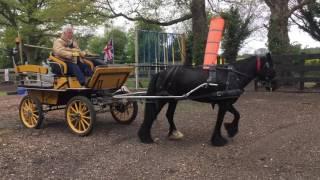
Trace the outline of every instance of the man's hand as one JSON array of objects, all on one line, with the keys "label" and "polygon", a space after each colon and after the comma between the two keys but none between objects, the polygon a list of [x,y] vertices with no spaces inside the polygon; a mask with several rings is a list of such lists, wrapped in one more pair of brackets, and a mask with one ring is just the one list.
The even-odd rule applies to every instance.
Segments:
[{"label": "man's hand", "polygon": [[75,57],[79,57],[80,55],[80,53],[78,52],[72,52],[72,56]]},{"label": "man's hand", "polygon": [[80,54],[81,57],[85,57],[87,53],[85,51],[81,51]]}]

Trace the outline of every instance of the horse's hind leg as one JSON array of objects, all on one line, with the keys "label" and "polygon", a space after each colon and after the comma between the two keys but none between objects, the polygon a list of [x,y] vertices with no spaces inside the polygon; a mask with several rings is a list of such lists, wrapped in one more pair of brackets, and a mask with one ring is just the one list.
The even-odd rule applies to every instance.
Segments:
[{"label": "horse's hind leg", "polygon": [[167,103],[164,101],[154,100],[156,101],[150,102],[146,102],[145,109],[145,113],[144,120],[138,132],[138,135],[142,143],[152,143],[154,142],[151,136],[151,129],[154,121],[164,105]]},{"label": "horse's hind leg", "polygon": [[225,128],[227,131],[229,137],[234,137],[238,132],[238,126],[240,117],[240,113],[237,111],[233,105],[232,104],[228,110],[230,112],[234,115],[234,118],[232,122],[230,123],[224,123]]},{"label": "horse's hind leg", "polygon": [[[223,136],[222,138],[221,132],[221,128],[224,118],[226,112],[229,104],[225,103],[219,103],[219,107],[217,120],[216,123],[212,136],[211,141],[212,145],[217,146],[224,146],[228,141]],[[212,107],[214,107],[214,104],[212,104]]]},{"label": "horse's hind leg", "polygon": [[166,114],[166,116],[168,120],[169,126],[170,124],[169,131],[168,135],[169,139],[176,140],[183,138],[183,134],[179,131],[177,129],[174,122],[174,115],[177,103],[177,101],[173,100],[174,101],[170,101],[168,107]]}]

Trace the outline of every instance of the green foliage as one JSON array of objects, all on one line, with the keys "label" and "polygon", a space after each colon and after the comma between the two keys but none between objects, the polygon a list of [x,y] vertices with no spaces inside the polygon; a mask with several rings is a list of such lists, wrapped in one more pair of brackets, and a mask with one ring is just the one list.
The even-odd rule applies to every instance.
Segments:
[{"label": "green foliage", "polygon": [[105,46],[107,41],[105,37],[100,37],[94,36],[96,37],[92,37],[88,42],[87,48],[90,52],[101,55],[102,57],[103,53],[103,49]]},{"label": "green foliage", "polygon": [[114,56],[114,60],[117,62],[121,63],[125,63],[127,59],[126,52],[127,39],[126,34],[125,32],[119,29],[114,29],[110,31],[106,36],[107,42],[106,40],[105,45],[111,39],[113,40]]},{"label": "green foliage", "polygon": [[[45,0],[19,1],[11,0],[0,0],[0,21],[2,32],[0,35],[6,46],[14,47],[14,38],[17,37],[17,33],[19,30],[23,43],[26,44],[39,45],[51,47],[52,45],[52,37],[56,36],[57,32],[61,27],[64,24],[70,23],[74,25],[79,25],[90,26],[98,24],[106,20],[98,16],[95,9],[93,7],[95,1],[85,0],[54,0],[56,1]],[[47,56],[49,52],[43,52],[38,49],[33,49],[27,48],[25,53],[29,63],[37,64]]]},{"label": "green foliage", "polygon": [[308,54],[320,54],[320,48],[306,48],[302,49],[302,52]]},{"label": "green foliage", "polygon": [[164,31],[162,27],[158,25],[152,24],[148,24],[142,21],[138,21],[136,22],[135,23],[135,29],[140,30],[146,30],[151,31],[162,32]]},{"label": "green foliage", "polygon": [[225,58],[228,63],[235,61],[237,57],[239,51],[245,39],[249,37],[249,36],[252,32],[249,28],[250,22],[251,24],[252,17],[248,17],[244,20],[241,19],[241,16],[239,12],[239,8],[231,7],[227,12],[223,12],[221,15],[225,20],[225,30],[222,42],[223,57]]},{"label": "green foliage", "polygon": [[301,54],[301,44],[291,44],[289,47],[288,53],[291,54]]},{"label": "green foliage", "polygon": [[0,45],[0,69],[8,68],[12,68],[13,67],[11,58],[9,57],[10,53],[9,55],[9,49],[5,48],[2,48]]},{"label": "green foliage", "polygon": [[320,59],[307,59],[309,60],[305,60],[305,65],[320,65]]},{"label": "green foliage", "polygon": [[117,27],[116,29],[112,29],[111,31],[106,33],[103,37],[99,37],[95,36],[96,37],[91,37],[89,41],[88,42],[87,49],[91,52],[103,56],[103,50],[106,45],[109,41],[111,38],[113,41],[114,55],[114,59],[116,63],[123,63],[127,62],[127,42],[128,42],[126,33]]}]

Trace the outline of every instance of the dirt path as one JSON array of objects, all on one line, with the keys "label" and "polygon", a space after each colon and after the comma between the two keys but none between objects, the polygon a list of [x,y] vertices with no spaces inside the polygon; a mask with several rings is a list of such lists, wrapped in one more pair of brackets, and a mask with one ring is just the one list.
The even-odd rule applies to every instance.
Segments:
[{"label": "dirt path", "polygon": [[[136,133],[142,121],[144,107],[140,106],[138,117],[130,126],[118,125],[109,114],[100,114],[92,134],[87,137],[77,137],[69,131],[64,120],[64,111],[51,112],[47,114],[44,127],[39,130],[23,128],[18,117],[18,106],[21,96],[5,96],[0,98],[0,169],[1,179],[140,179],[297,179],[319,179],[320,175],[320,101],[320,94],[309,94],[253,92],[246,92],[239,100],[236,105],[241,114],[240,133],[224,147],[212,147],[209,142],[216,116],[218,110],[212,111],[210,105],[186,101],[179,104],[175,118],[178,128],[186,135],[182,141],[169,141],[166,137],[168,126],[162,111],[153,128],[153,137],[160,137],[160,143],[151,145],[141,144],[138,140]],[[227,115],[227,121],[231,121],[231,115]]]}]

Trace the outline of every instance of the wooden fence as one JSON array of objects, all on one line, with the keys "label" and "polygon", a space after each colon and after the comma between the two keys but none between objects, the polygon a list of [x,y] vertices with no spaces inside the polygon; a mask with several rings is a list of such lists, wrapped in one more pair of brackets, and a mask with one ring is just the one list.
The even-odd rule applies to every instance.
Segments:
[{"label": "wooden fence", "polygon": [[[304,91],[307,83],[311,83],[319,85],[320,83],[320,54],[301,54],[299,55],[274,55],[272,56],[277,74],[276,78],[280,86],[285,87],[289,87],[296,90]],[[15,81],[15,76],[13,68],[8,69],[9,73],[9,81]],[[5,82],[5,70],[0,68],[0,83]],[[259,87],[259,83],[255,82],[255,87],[256,91]]]},{"label": "wooden fence", "polygon": [[[4,69],[0,69],[0,83],[2,83],[8,81],[13,81],[13,83],[16,79],[15,75],[14,70],[13,68],[10,68],[6,70]],[[7,70],[7,74],[6,72]]]},{"label": "wooden fence", "polygon": [[[311,83],[316,84],[320,83],[320,54],[301,54],[299,55],[274,55],[272,56],[274,63],[275,69],[277,73],[277,80],[279,85],[283,87],[290,87],[300,91],[304,91],[307,83]],[[258,89],[256,82],[255,84],[255,89]]]}]

